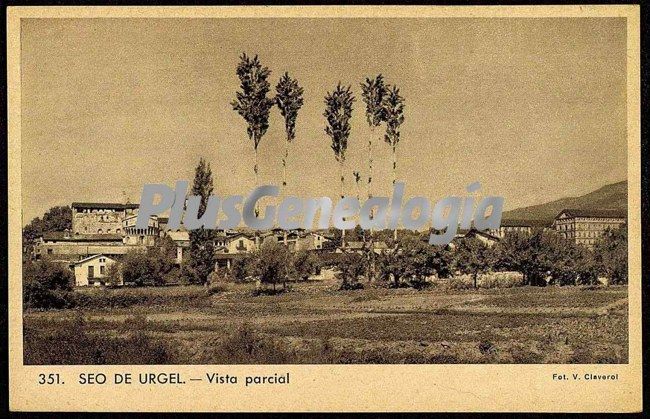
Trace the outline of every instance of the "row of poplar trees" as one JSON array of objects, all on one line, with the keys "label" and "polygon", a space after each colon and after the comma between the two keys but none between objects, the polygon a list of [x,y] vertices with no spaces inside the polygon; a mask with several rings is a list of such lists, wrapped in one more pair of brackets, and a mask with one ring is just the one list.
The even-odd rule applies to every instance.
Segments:
[{"label": "row of poplar trees", "polygon": [[[257,55],[252,58],[242,53],[236,72],[241,84],[232,105],[233,109],[246,120],[248,137],[253,143],[255,154],[255,163],[253,168],[257,186],[259,186],[259,166],[258,147],[269,126],[269,116],[273,105],[277,106],[284,119],[286,137],[284,153],[282,159],[283,174],[282,183],[284,189],[287,185],[287,162],[290,144],[295,140],[295,130],[298,113],[303,104],[303,89],[296,80],[286,72],[280,79],[275,88],[275,97],[268,97],[271,87],[269,81],[271,71],[260,63]],[[397,160],[397,147],[400,140],[400,127],[404,121],[404,99],[396,86],[387,84],[381,74],[373,78],[367,78],[360,86],[362,90],[362,99],[366,106],[366,120],[372,132],[368,142],[368,197],[373,197],[373,145],[377,139],[376,130],[384,124],[385,130],[382,137],[392,150],[392,183],[396,182]],[[355,98],[350,85],[344,86],[339,82],[335,89],[325,95],[325,109],[323,114],[326,120],[325,132],[331,138],[331,148],[339,165],[340,187],[341,198],[344,194],[346,153],[351,129],[350,120],[352,115]],[[361,177],[358,171],[353,172],[358,187]]]}]

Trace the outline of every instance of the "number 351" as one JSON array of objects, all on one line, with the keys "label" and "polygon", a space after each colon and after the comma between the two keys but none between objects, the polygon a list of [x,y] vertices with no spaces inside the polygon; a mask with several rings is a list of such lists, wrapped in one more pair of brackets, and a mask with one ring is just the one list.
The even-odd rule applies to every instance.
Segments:
[{"label": "number 351", "polygon": [[50,385],[55,384],[62,384],[62,382],[58,373],[43,374],[42,373],[38,375],[38,384],[42,384],[40,385],[46,384]]}]

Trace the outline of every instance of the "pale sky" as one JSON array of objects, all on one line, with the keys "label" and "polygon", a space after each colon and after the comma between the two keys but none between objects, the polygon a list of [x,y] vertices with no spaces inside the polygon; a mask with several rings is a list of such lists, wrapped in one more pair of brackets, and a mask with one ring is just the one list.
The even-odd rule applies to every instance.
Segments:
[{"label": "pale sky", "polygon": [[[304,88],[305,103],[298,116],[295,142],[289,160],[289,192],[304,197],[339,196],[338,168],[324,129],[323,98],[339,82],[352,85],[356,98],[346,171],[348,195],[356,194],[352,171],[357,170],[367,177],[367,143],[370,134],[358,83],[381,72],[389,82],[398,86],[407,103],[398,154],[398,179],[406,182],[406,196],[424,196],[436,201],[448,195],[466,196],[465,187],[474,180],[482,183],[481,194],[505,196],[505,210],[565,197],[580,195],[626,178],[626,20],[614,18],[308,19],[22,19],[22,166],[23,224],[55,205],[69,205],[72,201],[123,202],[123,193],[137,203],[144,183],[165,183],[172,186],[177,179],[190,180],[200,156],[212,163],[216,195],[248,194],[254,186],[252,141],[247,138],[245,121],[230,108],[239,84],[235,71],[240,53],[256,54],[272,70],[271,85],[287,70]],[[260,143],[260,175],[262,184],[280,184],[285,126],[277,108],[272,109],[269,130]],[[373,188],[376,196],[389,194],[391,179],[389,145],[375,139]]]}]

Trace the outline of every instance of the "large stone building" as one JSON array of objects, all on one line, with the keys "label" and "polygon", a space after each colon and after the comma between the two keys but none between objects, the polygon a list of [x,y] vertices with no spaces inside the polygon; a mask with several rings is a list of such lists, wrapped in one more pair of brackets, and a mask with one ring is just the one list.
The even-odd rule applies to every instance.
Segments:
[{"label": "large stone building", "polygon": [[44,257],[54,260],[71,264],[90,256],[101,254],[114,257],[123,255],[131,250],[138,249],[143,250],[155,244],[155,239],[159,234],[157,219],[153,218],[149,219],[149,228],[142,231],[135,229],[135,222],[139,206],[138,204],[102,203],[83,203],[75,202],[71,204],[72,212],[72,231],[45,233],[39,238],[33,251],[33,255],[37,259]]},{"label": "large stone building", "polygon": [[571,209],[563,209],[556,217],[553,223],[553,228],[563,237],[571,240],[578,244],[584,245],[591,248],[603,234],[607,230],[617,229],[626,223],[627,219],[627,215],[625,211],[617,210],[593,210]]},{"label": "large stone building", "polygon": [[93,234],[121,234],[123,230],[123,220],[128,216],[135,214],[139,206],[138,204],[102,203],[87,203],[73,202],[71,206],[72,210],[72,231],[73,235]]}]

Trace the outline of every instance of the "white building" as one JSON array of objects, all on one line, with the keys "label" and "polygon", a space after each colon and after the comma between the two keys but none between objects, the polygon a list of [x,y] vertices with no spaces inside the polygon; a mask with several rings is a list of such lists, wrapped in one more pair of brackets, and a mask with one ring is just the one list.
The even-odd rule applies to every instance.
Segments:
[{"label": "white building", "polygon": [[[117,262],[113,259],[103,254],[98,254],[80,260],[74,263],[75,285],[78,286],[87,286],[91,285],[96,286],[104,285],[106,282],[106,278],[108,271],[108,267]],[[114,285],[123,285],[121,278],[120,278],[119,283]]]}]

